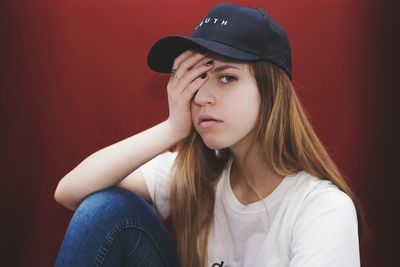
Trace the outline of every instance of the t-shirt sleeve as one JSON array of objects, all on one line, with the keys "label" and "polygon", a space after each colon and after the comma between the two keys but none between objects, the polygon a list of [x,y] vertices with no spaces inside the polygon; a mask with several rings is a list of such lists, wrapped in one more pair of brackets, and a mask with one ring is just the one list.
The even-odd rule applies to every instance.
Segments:
[{"label": "t-shirt sleeve", "polygon": [[151,160],[144,164],[139,168],[142,173],[152,201],[157,208],[159,212],[162,219],[165,220],[169,216],[170,212],[169,203],[170,187],[172,175],[171,174],[172,167],[177,154],[177,152],[173,152],[167,151],[157,156]]},{"label": "t-shirt sleeve", "polygon": [[357,216],[354,204],[349,196],[340,190],[330,190],[309,195],[304,211],[299,217],[293,229],[293,237],[291,245],[291,256],[290,267],[301,267],[305,266],[312,267],[335,267],[339,266],[348,267],[359,267],[360,263],[358,229]]}]

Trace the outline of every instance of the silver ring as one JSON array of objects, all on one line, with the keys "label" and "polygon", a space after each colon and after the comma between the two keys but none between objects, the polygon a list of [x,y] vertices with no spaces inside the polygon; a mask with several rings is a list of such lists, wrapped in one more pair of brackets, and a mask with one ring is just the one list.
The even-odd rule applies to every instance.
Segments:
[{"label": "silver ring", "polygon": [[179,79],[179,78],[176,73],[178,71],[176,69],[172,69],[171,74],[170,72],[171,76],[171,77]]}]

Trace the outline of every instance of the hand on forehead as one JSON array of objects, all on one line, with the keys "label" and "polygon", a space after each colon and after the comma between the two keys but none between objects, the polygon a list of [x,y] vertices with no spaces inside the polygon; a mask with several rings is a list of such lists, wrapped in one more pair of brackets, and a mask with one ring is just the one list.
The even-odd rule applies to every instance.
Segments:
[{"label": "hand on forehead", "polygon": [[213,53],[211,52],[201,52],[202,54],[207,53],[207,56],[203,59],[198,62],[194,67],[204,64],[212,59],[214,63],[214,68],[209,72],[211,72],[218,68],[219,66],[226,65],[231,65],[236,67],[244,71],[248,68],[248,63],[242,61],[230,59],[221,56]]}]

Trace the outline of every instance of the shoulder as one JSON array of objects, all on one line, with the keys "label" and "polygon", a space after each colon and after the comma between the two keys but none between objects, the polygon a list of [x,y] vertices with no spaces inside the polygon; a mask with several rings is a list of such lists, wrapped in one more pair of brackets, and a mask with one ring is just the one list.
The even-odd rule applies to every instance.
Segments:
[{"label": "shoulder", "polygon": [[173,163],[178,153],[178,152],[165,151],[154,158],[152,159],[153,161],[164,162]]},{"label": "shoulder", "polygon": [[338,207],[343,207],[354,208],[354,204],[351,198],[344,192],[339,189],[334,183],[329,180],[324,180],[314,176],[307,172],[303,171],[298,174],[298,178],[295,189],[295,194],[301,195],[301,203],[304,210],[307,206],[321,207],[322,209],[326,209]]},{"label": "shoulder", "polygon": [[288,220],[287,222],[290,227],[292,233],[302,233],[306,228],[313,227],[329,227],[335,224],[337,226],[345,224],[352,228],[358,228],[357,218],[357,214],[355,206],[351,198],[346,193],[342,191],[334,184],[328,180],[323,180],[304,171],[287,178],[292,179],[291,186],[284,201],[282,213]]},{"label": "shoulder", "polygon": [[314,227],[324,229],[332,229],[336,228],[340,231],[345,229],[357,232],[357,214],[355,206],[351,198],[346,193],[342,191],[334,184],[328,180],[322,180],[304,171],[300,173],[292,192],[291,206],[291,211],[294,211],[294,220],[293,231],[299,233],[305,233],[306,229]]},{"label": "shoulder", "polygon": [[358,228],[356,208],[351,198],[330,181],[326,180],[322,180],[303,171],[302,176],[298,181],[296,193],[300,193],[301,197],[296,199],[296,211],[293,218],[293,223],[291,245],[291,253],[293,266],[319,266],[328,262],[335,263],[327,266],[359,266],[358,237]]},{"label": "shoulder", "polygon": [[178,152],[174,152],[166,151],[158,155],[141,166],[142,171],[143,170],[152,169],[170,169],[174,162]]},{"label": "shoulder", "polygon": [[147,185],[150,189],[154,189],[158,183],[168,183],[171,177],[171,172],[177,153],[175,152],[166,151],[158,155],[152,159],[143,164],[140,168],[142,174]]}]

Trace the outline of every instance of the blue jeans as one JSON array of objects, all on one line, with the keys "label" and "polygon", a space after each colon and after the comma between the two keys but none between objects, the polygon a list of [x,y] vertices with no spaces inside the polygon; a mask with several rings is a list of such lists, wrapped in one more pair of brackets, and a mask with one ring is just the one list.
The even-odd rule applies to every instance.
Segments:
[{"label": "blue jeans", "polygon": [[115,187],[93,193],[84,199],[76,210],[68,227],[55,264],[56,267],[73,266],[78,266],[82,267],[89,266],[115,267],[120,266],[151,266],[176,267],[178,263],[175,246],[163,224],[154,210],[142,197],[130,191]]}]

